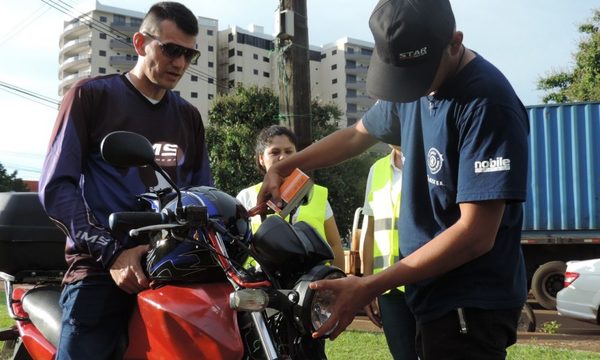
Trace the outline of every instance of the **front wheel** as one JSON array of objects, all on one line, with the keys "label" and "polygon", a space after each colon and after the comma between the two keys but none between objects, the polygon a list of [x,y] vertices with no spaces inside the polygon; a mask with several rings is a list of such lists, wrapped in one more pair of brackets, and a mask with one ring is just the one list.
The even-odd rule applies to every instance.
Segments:
[{"label": "front wheel", "polygon": [[551,261],[540,266],[533,275],[532,280],[531,289],[538,303],[546,309],[551,310],[556,309],[556,295],[564,286],[564,274],[566,270],[566,264],[561,261]]}]

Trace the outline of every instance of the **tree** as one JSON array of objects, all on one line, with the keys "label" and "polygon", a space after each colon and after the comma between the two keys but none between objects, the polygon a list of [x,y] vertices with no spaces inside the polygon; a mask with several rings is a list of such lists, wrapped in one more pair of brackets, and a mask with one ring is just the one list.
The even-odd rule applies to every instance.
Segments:
[{"label": "tree", "polygon": [[0,162],[0,192],[15,191],[28,191],[26,184],[19,178],[17,178],[17,171],[15,171],[11,174],[8,174],[7,171]]},{"label": "tree", "polygon": [[[231,94],[217,98],[209,112],[209,124],[206,130],[206,135],[209,158],[216,187],[228,193],[234,195],[244,188],[261,181],[263,177],[255,163],[255,140],[261,129],[280,122],[278,97],[269,89],[263,88],[237,86]],[[365,154],[333,167],[316,171],[312,175],[315,182],[329,188],[329,200],[334,211],[341,235],[347,239],[351,227],[354,210],[362,204],[368,171],[376,156],[371,154]],[[312,133],[316,141],[326,136],[337,129],[337,121],[342,113],[334,104],[322,104],[315,99],[311,102],[312,124]]]},{"label": "tree", "polygon": [[538,90],[544,90],[548,92],[542,99],[544,103],[553,102],[557,103],[591,101],[600,101],[600,9],[596,9],[593,16],[590,21],[579,26],[579,30],[584,36],[578,46],[579,50],[574,56],[576,64],[572,71],[555,71],[551,73],[546,77],[540,78],[537,85]]}]

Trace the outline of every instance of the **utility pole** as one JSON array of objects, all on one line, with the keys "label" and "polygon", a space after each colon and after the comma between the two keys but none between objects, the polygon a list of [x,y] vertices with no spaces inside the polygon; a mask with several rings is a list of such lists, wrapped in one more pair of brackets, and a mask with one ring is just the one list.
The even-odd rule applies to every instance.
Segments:
[{"label": "utility pole", "polygon": [[279,17],[278,22],[279,26],[276,44],[278,52],[277,61],[279,76],[278,82],[279,86],[279,106],[280,112],[285,118],[284,122],[296,135],[298,139],[298,151],[304,148],[312,143],[311,118],[311,109],[310,78],[307,11],[306,0],[280,0]]}]

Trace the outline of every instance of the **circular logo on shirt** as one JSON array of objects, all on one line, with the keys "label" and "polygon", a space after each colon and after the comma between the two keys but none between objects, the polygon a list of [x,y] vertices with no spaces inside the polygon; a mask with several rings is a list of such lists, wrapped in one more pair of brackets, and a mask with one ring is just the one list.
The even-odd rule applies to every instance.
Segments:
[{"label": "circular logo on shirt", "polygon": [[431,148],[428,152],[428,158],[427,160],[429,169],[431,173],[431,174],[435,174],[439,172],[441,170],[443,162],[443,157],[441,153],[435,148]]}]

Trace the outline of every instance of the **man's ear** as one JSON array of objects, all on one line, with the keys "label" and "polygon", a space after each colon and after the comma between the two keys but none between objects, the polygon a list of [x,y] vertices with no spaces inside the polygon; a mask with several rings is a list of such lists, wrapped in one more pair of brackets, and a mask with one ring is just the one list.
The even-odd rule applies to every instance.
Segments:
[{"label": "man's ear", "polygon": [[463,33],[460,31],[455,31],[452,36],[452,38],[450,44],[450,54],[452,55],[456,55],[461,50],[463,39]]},{"label": "man's ear", "polygon": [[133,36],[132,42],[137,54],[140,56],[145,56],[145,46],[144,48],[145,41],[145,37],[142,33],[138,32],[136,32]]}]

